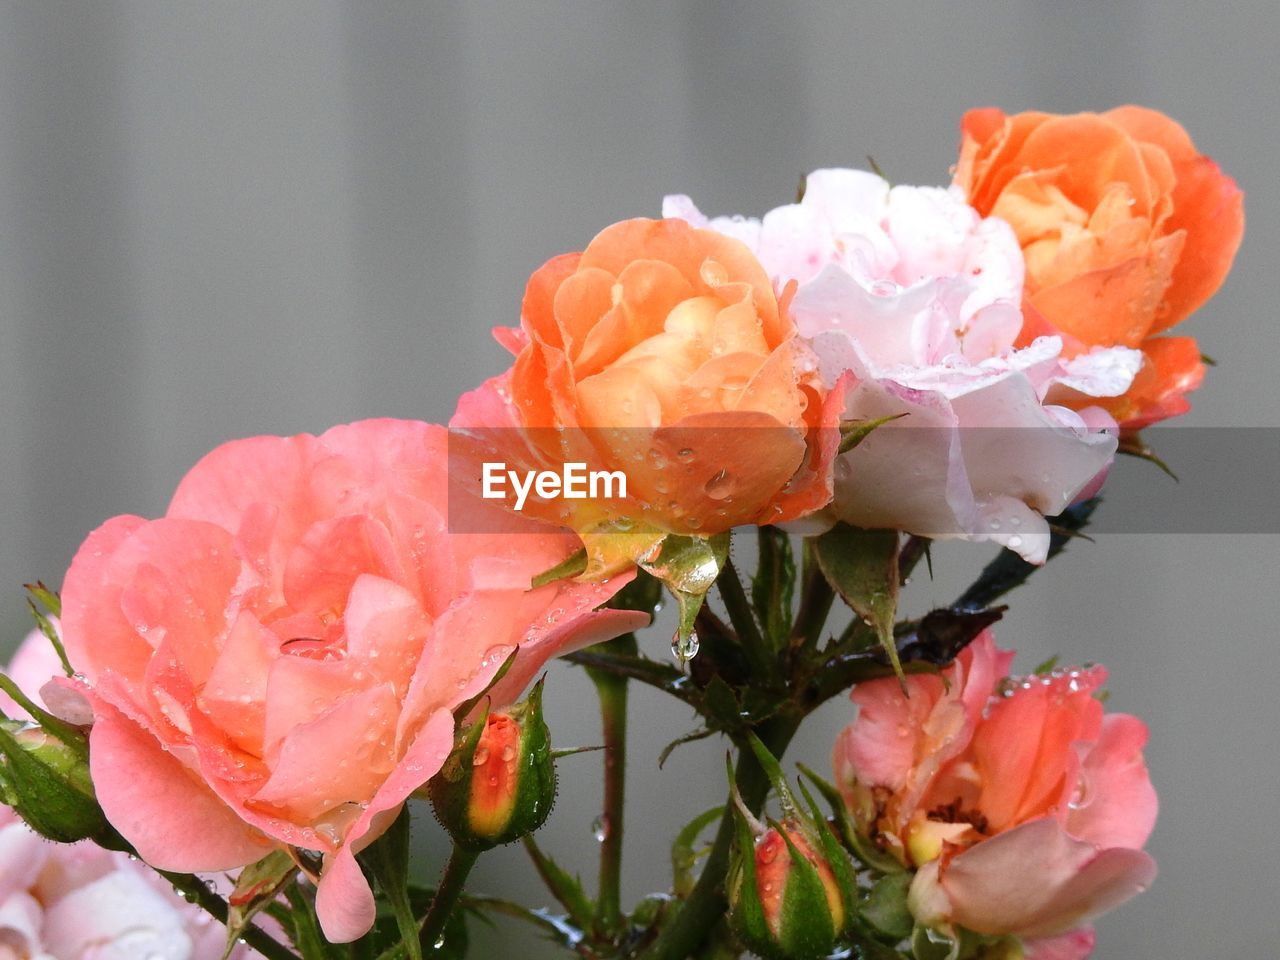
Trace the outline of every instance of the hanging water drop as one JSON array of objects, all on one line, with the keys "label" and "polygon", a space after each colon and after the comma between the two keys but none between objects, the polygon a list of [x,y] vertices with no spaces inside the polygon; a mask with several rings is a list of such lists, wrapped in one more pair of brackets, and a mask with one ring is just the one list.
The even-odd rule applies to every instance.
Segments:
[{"label": "hanging water drop", "polygon": [[688,635],[684,637],[678,630],[673,637],[671,645],[672,653],[682,665],[696,657],[700,648],[700,641],[695,631],[690,631]]},{"label": "hanging water drop", "polygon": [[603,842],[609,836],[609,822],[607,816],[602,815],[595,817],[591,828],[593,838],[598,842]]}]

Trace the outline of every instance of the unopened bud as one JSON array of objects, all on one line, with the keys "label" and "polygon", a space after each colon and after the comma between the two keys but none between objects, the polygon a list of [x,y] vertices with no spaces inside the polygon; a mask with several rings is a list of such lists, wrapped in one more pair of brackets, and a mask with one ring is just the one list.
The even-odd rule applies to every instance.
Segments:
[{"label": "unopened bud", "polygon": [[86,745],[81,734],[62,730],[57,736],[38,725],[5,719],[0,722],[0,791],[4,802],[15,810],[33,830],[52,841],[67,843],[103,836],[110,830],[99,805],[90,779]]},{"label": "unopened bud", "polygon": [[458,845],[479,851],[516,840],[538,829],[549,815],[555,796],[555,774],[548,730],[543,719],[541,702],[542,682],[537,683],[525,702],[507,711],[482,716],[463,735],[439,774],[429,784],[428,791],[437,817]]},{"label": "unopened bud", "polygon": [[786,824],[767,830],[751,848],[744,847],[750,836],[739,832],[738,864],[729,882],[734,925],[745,944],[768,960],[819,960],[832,952],[846,924],[845,894],[829,860],[817,850],[800,825]]}]

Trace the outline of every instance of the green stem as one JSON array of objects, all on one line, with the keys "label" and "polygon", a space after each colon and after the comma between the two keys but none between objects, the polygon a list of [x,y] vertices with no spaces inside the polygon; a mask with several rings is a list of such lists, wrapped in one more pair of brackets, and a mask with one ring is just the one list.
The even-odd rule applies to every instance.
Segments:
[{"label": "green stem", "polygon": [[424,921],[419,939],[425,953],[434,953],[450,916],[462,893],[465,882],[479,855],[477,851],[465,849],[455,844]]},{"label": "green stem", "polygon": [[802,575],[803,583],[800,606],[792,633],[791,644],[793,648],[813,647],[818,641],[834,601],[834,592],[814,557],[812,545],[806,541]]},{"label": "green stem", "polygon": [[762,634],[758,627],[744,589],[732,560],[728,558],[716,583],[733,627],[738,636],[753,673],[758,677],[768,679],[776,670]]},{"label": "green stem", "polygon": [[[618,930],[622,922],[621,899],[621,875],[623,847],[626,768],[628,683],[625,677],[588,668],[587,673],[595,684],[600,704],[604,747],[603,820],[602,825],[604,832],[601,842],[598,887],[595,912],[596,927],[606,935]],[[637,647],[634,635],[629,634],[603,645],[616,653],[628,656],[636,655]]]},{"label": "green stem", "polygon": [[[640,960],[681,960],[692,955],[711,933],[728,906],[722,886],[727,872],[734,831],[731,799],[727,804],[711,850],[697,882],[678,912],[650,946],[639,954]],[[760,811],[769,790],[768,778],[750,750],[740,750],[735,776],[735,785],[744,803],[754,812]],[[758,729],[761,739],[775,757],[780,758],[799,726],[799,718],[776,717]]]},{"label": "green stem", "polygon": [[[194,875],[156,871],[187,899],[198,906],[224,926],[229,918],[227,903],[207,887],[204,882]],[[298,960],[297,955],[256,926],[250,926],[241,934],[241,939],[268,960]]]}]

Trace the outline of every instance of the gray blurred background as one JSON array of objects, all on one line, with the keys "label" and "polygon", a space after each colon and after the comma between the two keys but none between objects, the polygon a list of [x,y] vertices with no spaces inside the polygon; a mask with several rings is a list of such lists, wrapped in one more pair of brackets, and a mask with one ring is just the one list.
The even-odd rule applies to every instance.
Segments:
[{"label": "gray blurred background", "polygon": [[[1071,111],[1137,101],[1172,113],[1247,191],[1248,233],[1228,285],[1187,328],[1218,361],[1186,424],[1278,427],[1280,189],[1276,188],[1280,7],[1270,0],[1208,6],[1190,0],[1008,3],[499,3],[33,1],[0,5],[0,585],[0,626],[9,645],[27,629],[20,583],[40,576],[56,585],[82,536],[113,513],[161,514],[179,477],[204,451],[233,436],[310,431],[375,414],[446,420],[458,395],[505,364],[487,329],[515,322],[524,280],[546,257],[583,246],[603,224],[657,211],[664,192],[689,192],[709,211],[759,211],[790,199],[802,171],[824,165],[862,165],[870,152],[896,182],[945,182],[963,110],[979,105]],[[1280,843],[1277,839],[1277,535],[1115,534],[1077,545],[1019,594],[997,637],[1022,649],[1025,670],[1051,652],[1111,666],[1112,707],[1140,714],[1153,729],[1148,758],[1164,809],[1151,846],[1162,868],[1155,889],[1102,923],[1098,958],[1259,958],[1280,956]],[[666,843],[678,825],[723,798],[723,744],[686,746],[658,773],[660,747],[693,726],[681,709],[637,693],[625,899],[667,885]],[[599,755],[565,761],[560,802],[545,833],[545,848],[592,877],[591,822],[599,807]],[[559,744],[597,742],[593,694],[583,675],[561,669],[551,677],[550,716]],[[953,544],[935,554],[936,581],[916,577],[911,609],[952,600],[989,552]],[[482,860],[479,887],[541,902],[518,847]],[[832,703],[808,725],[792,754],[821,768],[850,708]],[[523,928],[476,935],[479,956],[542,955]],[[1111,479],[1116,499],[1171,483],[1150,465],[1126,460]],[[443,849],[424,817],[426,857]],[[659,631],[643,642],[657,656],[667,645]]]}]

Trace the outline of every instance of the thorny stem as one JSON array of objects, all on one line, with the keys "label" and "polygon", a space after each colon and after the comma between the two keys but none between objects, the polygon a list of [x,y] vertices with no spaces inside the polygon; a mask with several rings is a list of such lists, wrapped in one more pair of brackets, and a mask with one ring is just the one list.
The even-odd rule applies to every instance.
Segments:
[{"label": "thorny stem", "polygon": [[[195,875],[156,871],[187,899],[202,909],[216,920],[225,925],[229,918],[228,906],[225,900],[212,891]],[[297,955],[256,926],[249,926],[241,935],[241,939],[268,960],[298,960]]]},{"label": "thorny stem", "polygon": [[[624,826],[628,684],[627,678],[588,668],[588,673],[596,687],[600,705],[604,746],[604,803],[598,886],[595,914],[596,925],[602,933],[610,934],[620,926],[622,917],[620,897]],[[637,649],[634,634],[628,634],[605,645],[616,653],[634,657]]]},{"label": "thorny stem", "polygon": [[768,678],[774,669],[763,635],[757,625],[744,589],[732,559],[726,559],[724,567],[716,582],[721,597],[733,627],[738,636],[753,673],[762,678]]},{"label": "thorny stem", "polygon": [[420,940],[424,953],[434,953],[450,916],[462,893],[466,879],[479,856],[478,852],[465,849],[455,844],[443,875],[433,897],[420,934]]}]

